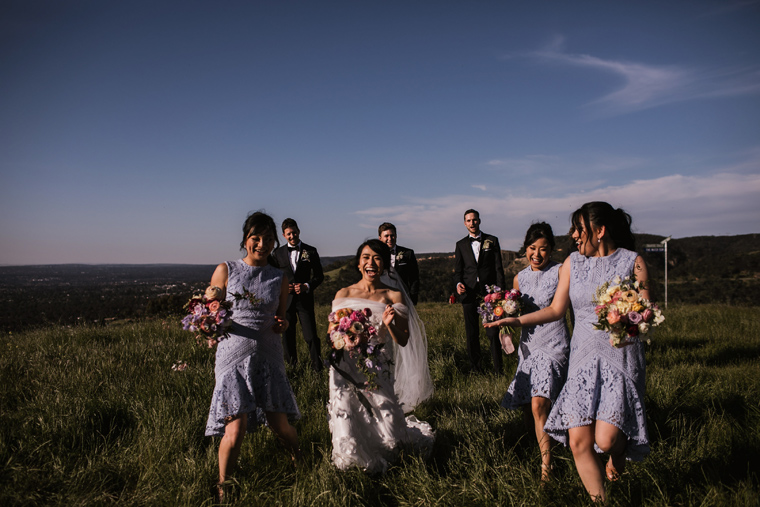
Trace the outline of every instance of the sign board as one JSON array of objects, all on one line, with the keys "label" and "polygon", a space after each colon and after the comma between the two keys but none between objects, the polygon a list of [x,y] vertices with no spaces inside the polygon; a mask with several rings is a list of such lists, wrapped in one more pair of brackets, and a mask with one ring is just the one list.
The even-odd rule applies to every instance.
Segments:
[{"label": "sign board", "polygon": [[648,244],[644,245],[645,251],[647,252],[654,253],[659,252],[661,253],[665,251],[665,248],[663,244]]}]

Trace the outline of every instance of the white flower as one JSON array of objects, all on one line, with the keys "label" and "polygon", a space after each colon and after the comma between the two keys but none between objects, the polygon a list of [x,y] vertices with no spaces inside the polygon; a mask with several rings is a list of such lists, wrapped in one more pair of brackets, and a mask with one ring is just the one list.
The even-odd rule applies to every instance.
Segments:
[{"label": "white flower", "polygon": [[639,332],[642,334],[646,334],[649,332],[650,328],[650,324],[643,322],[641,322],[638,326]]}]

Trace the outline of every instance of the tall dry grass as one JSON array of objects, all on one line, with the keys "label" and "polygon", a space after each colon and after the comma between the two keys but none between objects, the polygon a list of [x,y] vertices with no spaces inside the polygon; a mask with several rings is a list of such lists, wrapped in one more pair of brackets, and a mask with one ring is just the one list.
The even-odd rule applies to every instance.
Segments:
[{"label": "tall dry grass", "polygon": [[[213,500],[210,488],[216,476],[216,440],[202,436],[214,381],[212,351],[198,347],[176,323],[155,321],[107,327],[53,328],[0,337],[0,505],[211,505]],[[554,479],[548,488],[541,488],[538,450],[534,437],[525,429],[520,412],[502,410],[498,405],[510,378],[468,374],[460,306],[426,303],[418,308],[428,330],[431,372],[437,392],[417,409],[416,416],[431,423],[437,434],[433,455],[427,460],[406,454],[383,476],[370,476],[360,471],[338,472],[329,461],[331,449],[325,409],[327,395],[326,374],[313,374],[306,365],[307,350],[301,345],[302,366],[288,372],[304,417],[296,424],[306,459],[296,471],[271,433],[263,428],[247,436],[230,498],[239,505],[355,506],[369,505],[587,505],[588,499],[567,449],[557,448]],[[623,480],[608,487],[611,505],[758,505],[760,498],[758,475],[760,462],[760,309],[722,306],[672,307],[647,352],[647,408],[652,451],[645,461],[628,466]],[[325,329],[327,307],[318,308],[320,331]],[[190,365],[184,372],[171,370],[177,359]],[[514,372],[516,357],[506,359],[507,372]]]}]

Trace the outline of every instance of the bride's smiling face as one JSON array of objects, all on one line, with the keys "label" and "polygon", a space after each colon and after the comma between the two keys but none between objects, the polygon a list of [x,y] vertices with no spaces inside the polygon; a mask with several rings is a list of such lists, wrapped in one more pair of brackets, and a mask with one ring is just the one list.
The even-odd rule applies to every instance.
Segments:
[{"label": "bride's smiling face", "polygon": [[383,270],[383,261],[381,255],[373,250],[369,246],[365,246],[360,254],[358,267],[360,272],[365,280],[373,281],[378,280]]}]

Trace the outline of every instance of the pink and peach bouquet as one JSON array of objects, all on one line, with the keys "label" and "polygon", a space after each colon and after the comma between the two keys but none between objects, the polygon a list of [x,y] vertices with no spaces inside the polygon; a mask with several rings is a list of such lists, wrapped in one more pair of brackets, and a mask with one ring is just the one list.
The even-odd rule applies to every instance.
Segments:
[{"label": "pink and peach bouquet", "polygon": [[356,360],[356,369],[366,377],[366,381],[360,388],[374,390],[378,387],[375,381],[377,373],[383,369],[379,354],[384,344],[377,341],[378,329],[381,323],[368,307],[363,310],[355,310],[348,308],[342,308],[330,313],[328,317],[328,334],[332,349],[329,360],[339,373],[345,377],[344,373],[338,368],[338,364],[345,353],[351,358]]},{"label": "pink and peach bouquet", "polygon": [[227,336],[227,329],[231,326],[232,309],[232,303],[223,299],[225,293],[221,288],[214,286],[209,286],[203,295],[195,295],[185,304],[184,309],[188,313],[182,320],[183,329],[196,333],[196,341],[200,344],[204,338],[209,347],[213,347],[222,339]]},{"label": "pink and peach bouquet", "polygon": [[641,283],[631,277],[616,277],[613,281],[602,284],[595,292],[594,301],[597,305],[595,311],[599,321],[594,325],[594,329],[606,331],[610,336],[609,341],[613,347],[621,347],[650,332],[651,328],[660,325],[665,319],[658,306],[640,296]]},{"label": "pink and peach bouquet", "polygon": [[478,311],[484,323],[493,322],[500,319],[508,317],[516,317],[520,316],[523,309],[522,295],[519,290],[513,289],[506,291],[502,291],[497,285],[486,285],[487,294],[484,296],[483,301],[480,305]]},{"label": "pink and peach bouquet", "polygon": [[[496,285],[486,285],[486,292],[487,292],[477,310],[482,319],[483,323],[493,322],[508,317],[518,317],[522,314],[523,308],[522,294],[519,290],[513,289],[504,291]],[[502,326],[500,329],[500,340],[502,344],[502,348],[508,355],[515,350],[511,335],[515,334],[515,330],[510,326]]]}]

